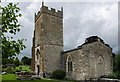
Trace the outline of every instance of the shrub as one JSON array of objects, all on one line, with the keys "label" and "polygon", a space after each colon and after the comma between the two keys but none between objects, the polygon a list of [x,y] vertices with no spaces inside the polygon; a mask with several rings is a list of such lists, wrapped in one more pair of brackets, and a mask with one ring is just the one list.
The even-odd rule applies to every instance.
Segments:
[{"label": "shrub", "polygon": [[116,79],[120,79],[120,72],[114,72],[110,74],[111,75],[105,76],[107,75],[101,76],[101,78],[105,78]]},{"label": "shrub", "polygon": [[115,73],[115,78],[120,79],[120,72],[118,71],[116,72]]},{"label": "shrub", "polygon": [[55,70],[54,72],[53,70],[52,76],[53,74],[53,78],[58,79],[64,79],[66,75],[66,72],[62,70]]},{"label": "shrub", "polygon": [[18,69],[22,71],[22,67],[18,67],[20,68]]},{"label": "shrub", "polygon": [[16,72],[22,72],[20,70],[16,70]]},{"label": "shrub", "polygon": [[5,69],[5,72],[10,73],[14,73],[16,71],[11,67],[9,67]]}]

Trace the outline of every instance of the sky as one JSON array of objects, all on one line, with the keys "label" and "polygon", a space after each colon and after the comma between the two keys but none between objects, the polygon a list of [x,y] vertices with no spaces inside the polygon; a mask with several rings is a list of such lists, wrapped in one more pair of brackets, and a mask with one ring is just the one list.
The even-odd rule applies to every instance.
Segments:
[{"label": "sky", "polygon": [[[113,50],[114,53],[118,53],[118,3],[116,2],[46,2],[48,1],[44,2],[44,5],[49,7],[50,9],[51,7],[56,9],[59,10],[63,7],[63,36],[64,46],[64,50],[69,50],[81,45],[85,42],[85,39],[91,36],[98,36],[102,39],[103,39],[105,43],[110,45],[110,46]],[[31,53],[32,41],[34,28],[34,14],[38,12],[40,9],[41,5],[41,1],[37,2],[32,1],[30,2],[19,2],[19,6],[21,10],[22,16],[21,18],[18,18],[20,23],[23,27],[21,27],[21,29],[19,33],[16,33],[18,34],[14,36],[15,39],[22,38],[26,39],[28,40],[24,42],[26,46],[26,49],[22,51],[20,55],[18,56],[20,60],[22,56],[26,56],[31,57]],[[3,3],[4,6],[7,3]]]}]

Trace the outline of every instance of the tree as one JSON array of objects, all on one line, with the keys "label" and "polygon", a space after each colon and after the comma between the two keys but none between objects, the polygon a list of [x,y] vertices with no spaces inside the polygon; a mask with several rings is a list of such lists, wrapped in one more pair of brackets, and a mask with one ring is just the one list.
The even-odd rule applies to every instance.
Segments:
[{"label": "tree", "polygon": [[22,61],[24,65],[31,65],[31,58],[24,56],[23,58],[22,56],[21,63]]},{"label": "tree", "polygon": [[14,62],[15,66],[19,66],[20,63],[18,58],[17,56],[14,60]]},{"label": "tree", "polygon": [[118,71],[120,72],[120,55],[116,55],[114,59],[114,70],[115,72]]},{"label": "tree", "polygon": [[115,77],[120,79],[120,54],[119,54],[115,56],[113,64],[113,72],[115,73]]},{"label": "tree", "polygon": [[9,3],[7,6],[1,7],[0,8],[2,11],[2,13],[0,13],[1,14],[0,19],[2,19],[2,22],[0,22],[1,23],[3,23],[1,25],[2,29],[0,30],[1,36],[2,45],[1,43],[0,45],[2,48],[2,61],[5,65],[5,60],[8,59],[12,58],[12,57],[17,55],[21,53],[21,49],[22,51],[25,47],[25,44],[24,46],[23,41],[26,39],[19,39],[17,40],[13,39],[13,37],[8,36],[9,34],[14,35],[18,32],[20,31],[20,29],[21,25],[20,25],[18,20],[17,18],[22,16],[20,12],[19,14],[20,8],[17,6],[18,4]]}]

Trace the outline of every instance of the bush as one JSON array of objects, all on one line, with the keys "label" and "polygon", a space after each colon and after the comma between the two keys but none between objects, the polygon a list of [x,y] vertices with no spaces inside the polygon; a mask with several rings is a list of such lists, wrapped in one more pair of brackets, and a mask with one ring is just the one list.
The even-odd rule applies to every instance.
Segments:
[{"label": "bush", "polygon": [[112,74],[108,75],[108,78],[112,79],[116,79],[115,74],[114,73],[110,73]]},{"label": "bush", "polygon": [[4,70],[4,71],[8,73],[15,73],[15,70],[11,67],[9,67]]},{"label": "bush", "polygon": [[110,74],[111,75],[105,76],[107,75],[101,76],[101,78],[105,78],[116,79],[120,79],[120,72],[114,72]]},{"label": "bush", "polygon": [[115,77],[116,79],[120,79],[120,72],[118,71],[119,72],[115,72]]},{"label": "bush", "polygon": [[16,72],[22,72],[20,70],[16,70]]},{"label": "bush", "polygon": [[64,79],[66,75],[66,72],[62,70],[55,70],[54,72],[53,70],[52,76],[53,74],[53,78],[58,79]]}]

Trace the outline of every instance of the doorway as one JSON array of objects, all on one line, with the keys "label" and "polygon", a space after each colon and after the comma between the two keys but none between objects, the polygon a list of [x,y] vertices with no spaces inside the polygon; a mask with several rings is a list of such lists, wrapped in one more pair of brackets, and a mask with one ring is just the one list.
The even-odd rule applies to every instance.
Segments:
[{"label": "doorway", "polygon": [[40,68],[38,64],[37,66],[37,75],[39,75],[39,68]]}]

